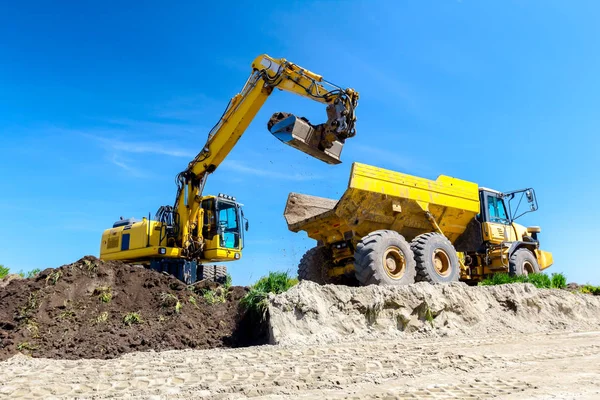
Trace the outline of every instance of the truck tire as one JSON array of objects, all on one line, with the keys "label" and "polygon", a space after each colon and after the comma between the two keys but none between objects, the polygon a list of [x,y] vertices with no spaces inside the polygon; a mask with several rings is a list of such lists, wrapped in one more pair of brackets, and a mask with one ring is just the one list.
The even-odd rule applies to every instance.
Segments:
[{"label": "truck tire", "polygon": [[396,232],[391,230],[379,230],[371,233],[361,239],[356,248],[354,265],[356,278],[362,286],[373,285],[407,285],[415,282],[415,261],[414,256],[409,244],[403,236]]},{"label": "truck tire", "polygon": [[322,285],[331,283],[331,280],[327,274],[329,259],[326,247],[315,247],[308,250],[301,259],[298,266],[298,277],[299,281],[305,280],[314,282]]},{"label": "truck tire", "polygon": [[227,267],[222,265],[218,265],[213,268],[215,268],[214,277],[214,281],[220,284],[224,284],[226,282],[227,276]]},{"label": "truck tire", "polygon": [[197,281],[206,280],[211,281],[215,281],[215,269],[213,265],[199,265],[197,268]]},{"label": "truck tire", "polygon": [[415,280],[427,282],[434,284],[455,282],[459,280],[460,274],[460,266],[457,253],[454,247],[446,237],[438,233],[431,232],[416,236],[411,243],[411,247],[415,255],[417,275]]},{"label": "truck tire", "polygon": [[523,248],[517,250],[510,256],[509,265],[509,275],[517,276],[526,275],[533,273],[539,273],[540,271],[539,265],[536,258],[530,250]]}]

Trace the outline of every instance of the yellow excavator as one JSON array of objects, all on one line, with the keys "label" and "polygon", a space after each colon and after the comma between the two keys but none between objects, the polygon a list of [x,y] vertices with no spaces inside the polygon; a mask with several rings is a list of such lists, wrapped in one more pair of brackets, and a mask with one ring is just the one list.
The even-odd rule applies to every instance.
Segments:
[{"label": "yellow excavator", "polygon": [[100,258],[104,260],[119,260],[129,263],[142,265],[158,271],[169,273],[188,284],[205,279],[220,281],[225,279],[227,268],[206,263],[239,260],[242,256],[244,228],[248,230],[248,223],[244,216],[241,204],[232,196],[223,194],[215,195],[203,195],[203,189],[209,175],[217,169],[236,144],[274,89],[279,89],[326,104],[327,122],[313,126],[307,119],[280,112],[273,114],[267,125],[269,130],[277,139],[326,163],[338,165],[345,140],[355,135],[355,109],[358,104],[359,94],[351,88],[343,89],[326,81],[323,77],[286,60],[260,55],[253,61],[251,75],[241,91],[232,98],[220,119],[209,133],[207,141],[200,152],[177,177],[177,192],[174,204],[160,207],[153,220],[149,216],[140,220],[122,218],[102,234],[100,250]]}]

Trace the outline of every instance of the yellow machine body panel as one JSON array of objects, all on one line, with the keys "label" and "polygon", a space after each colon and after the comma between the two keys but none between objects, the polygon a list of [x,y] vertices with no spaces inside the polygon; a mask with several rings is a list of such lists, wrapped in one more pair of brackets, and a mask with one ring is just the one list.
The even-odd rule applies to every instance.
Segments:
[{"label": "yellow machine body panel", "polygon": [[[479,211],[478,184],[442,175],[434,181],[359,163],[353,163],[348,187],[340,200],[328,211],[302,219],[297,217],[296,206],[288,201],[286,216],[290,230],[294,231],[305,230],[312,239],[328,242],[342,239],[354,231],[359,238],[379,229],[391,229],[397,231],[409,240],[420,234],[433,231],[432,224],[426,213],[430,213],[450,240],[455,240],[466,228],[468,224]],[[291,194],[290,198],[303,195]]]},{"label": "yellow machine body panel", "polygon": [[[161,246],[160,240],[162,224],[160,222],[143,218],[142,221],[122,224],[124,225],[106,229],[103,233],[101,242],[100,257],[103,259],[123,260],[130,259],[138,259],[140,255],[145,256],[179,257],[179,251],[174,252],[170,250],[169,255],[160,253],[159,249]],[[163,249],[167,243],[163,243]]]},{"label": "yellow machine body panel", "polygon": [[[135,261],[143,263],[153,258],[185,258],[183,249],[176,247],[169,247],[166,242],[163,224],[158,221],[142,218],[144,220],[108,229],[103,232],[100,251],[100,258],[107,260]],[[225,247],[221,235],[214,235],[211,240],[207,240],[202,262],[241,260],[242,238],[235,248]]]},{"label": "yellow machine body panel", "polygon": [[552,253],[547,251],[536,249],[535,251],[538,262],[541,271],[553,265],[553,258]]}]

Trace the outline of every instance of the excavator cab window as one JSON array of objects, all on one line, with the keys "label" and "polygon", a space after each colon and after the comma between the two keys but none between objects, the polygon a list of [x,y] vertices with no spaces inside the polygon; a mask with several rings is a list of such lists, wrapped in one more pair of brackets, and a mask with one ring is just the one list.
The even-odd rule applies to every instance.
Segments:
[{"label": "excavator cab window", "polygon": [[217,203],[218,225],[219,223],[218,229],[220,237],[220,246],[226,248],[235,249],[239,248],[240,242],[240,229],[238,208],[236,203],[220,200]]},{"label": "excavator cab window", "polygon": [[217,232],[217,226],[215,218],[216,217],[215,208],[215,200],[211,198],[203,200],[201,206],[204,211],[203,231],[202,233],[203,237],[211,241],[213,237]]}]

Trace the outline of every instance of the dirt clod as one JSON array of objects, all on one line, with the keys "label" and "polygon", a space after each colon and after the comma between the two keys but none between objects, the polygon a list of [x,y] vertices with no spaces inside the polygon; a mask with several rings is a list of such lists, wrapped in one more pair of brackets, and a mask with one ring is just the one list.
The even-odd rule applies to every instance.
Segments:
[{"label": "dirt clod", "polygon": [[[162,350],[196,348],[232,347],[246,345],[252,336],[243,331],[248,328],[245,312],[239,307],[239,302],[248,290],[242,287],[232,287],[226,290],[212,284],[202,283],[188,287],[171,276],[113,261],[101,261],[89,255],[76,262],[54,269],[44,270],[34,278],[4,280],[0,292],[0,361],[20,352],[35,357],[67,359],[94,358],[107,359],[133,351]],[[205,298],[206,291],[219,291],[222,301],[209,303]]]}]

